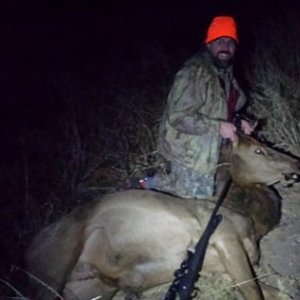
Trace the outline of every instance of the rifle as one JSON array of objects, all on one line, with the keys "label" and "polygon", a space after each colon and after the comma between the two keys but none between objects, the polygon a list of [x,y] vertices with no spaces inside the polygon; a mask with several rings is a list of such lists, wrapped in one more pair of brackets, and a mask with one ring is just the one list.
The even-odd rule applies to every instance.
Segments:
[{"label": "rifle", "polygon": [[185,259],[181,264],[180,268],[176,270],[174,274],[175,278],[173,281],[166,294],[164,300],[175,300],[178,293],[180,300],[188,300],[192,299],[196,297],[198,291],[193,287],[200,277],[199,272],[201,271],[203,264],[207,247],[211,236],[217,227],[220,223],[222,219],[222,215],[216,214],[223,201],[226,195],[231,183],[231,178],[229,178],[224,187],[221,193],[205,229],[200,239],[196,245],[194,251],[188,250],[187,255]]}]

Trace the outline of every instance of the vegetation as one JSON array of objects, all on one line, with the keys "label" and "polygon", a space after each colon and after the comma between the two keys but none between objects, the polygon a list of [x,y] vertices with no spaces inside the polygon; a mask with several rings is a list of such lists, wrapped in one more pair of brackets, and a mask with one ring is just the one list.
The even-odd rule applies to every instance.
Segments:
[{"label": "vegetation", "polygon": [[297,37],[300,31],[299,20],[296,14],[290,14],[288,18],[286,15],[281,15],[272,20],[261,21],[252,29],[255,34],[255,43],[254,50],[251,55],[251,62],[248,69],[249,94],[251,101],[250,111],[258,118],[265,120],[264,124],[261,128],[261,133],[267,140],[279,145],[294,154],[300,155],[300,113],[299,109],[300,89],[299,85],[300,75],[299,69],[300,57],[300,43]]}]

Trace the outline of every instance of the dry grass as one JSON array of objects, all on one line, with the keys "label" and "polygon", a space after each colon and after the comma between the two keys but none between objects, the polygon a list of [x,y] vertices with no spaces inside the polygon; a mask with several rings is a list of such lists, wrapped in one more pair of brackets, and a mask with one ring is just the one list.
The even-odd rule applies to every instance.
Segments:
[{"label": "dry grass", "polygon": [[[300,63],[300,43],[298,38],[299,32],[299,18],[295,17],[290,17],[278,16],[278,20],[269,20],[260,22],[254,30],[256,44],[248,70],[248,77],[250,89],[250,97],[252,101],[250,110],[255,116],[266,120],[266,125],[262,127],[262,134],[266,139],[284,147],[292,153],[300,155],[300,108],[299,110],[300,88],[299,84],[300,78],[300,73],[298,67]],[[285,32],[289,32],[288,36]]]},{"label": "dry grass", "polygon": [[[194,299],[203,300],[232,300],[236,299],[236,295],[233,293],[233,289],[231,283],[221,278],[214,276],[210,274],[201,274],[201,277],[195,285],[195,289],[198,290],[197,295]],[[163,299],[166,294],[170,284],[165,284],[148,290],[143,293],[143,300],[152,300]],[[124,299],[124,292],[120,292],[112,299],[117,300]]]}]

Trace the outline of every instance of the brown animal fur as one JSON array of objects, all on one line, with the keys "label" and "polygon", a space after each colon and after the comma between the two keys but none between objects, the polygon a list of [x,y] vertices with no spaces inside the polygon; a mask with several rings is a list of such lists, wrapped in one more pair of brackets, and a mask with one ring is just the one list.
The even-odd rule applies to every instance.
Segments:
[{"label": "brown animal fur", "polygon": [[[110,300],[116,291],[122,289],[126,291],[139,292],[166,282],[172,282],[174,270],[178,268],[186,253],[187,248],[193,247],[201,235],[215,204],[207,200],[183,199],[153,191],[129,190],[107,195],[90,207],[77,210],[39,233],[27,251],[28,270],[63,294],[65,299],[76,299],[85,300],[100,296],[102,300]],[[299,162],[289,157],[264,146],[249,138],[243,138],[233,146],[231,153],[231,169],[232,177],[239,186],[255,189],[255,193],[250,197],[241,196],[241,188],[232,189],[226,200],[226,206],[220,209],[223,219],[220,225],[212,236],[207,251],[203,269],[208,272],[227,275],[236,283],[253,279],[252,267],[258,259],[257,239],[271,228],[278,220],[278,209],[274,208],[260,217],[260,208],[273,207],[270,201],[274,198],[276,203],[278,199],[265,186],[284,180],[284,173],[299,173]],[[238,287],[246,300],[264,299],[259,284],[254,280]],[[262,288],[266,299],[279,299],[277,291],[269,288]],[[51,299],[56,298],[44,289],[39,299]]]}]

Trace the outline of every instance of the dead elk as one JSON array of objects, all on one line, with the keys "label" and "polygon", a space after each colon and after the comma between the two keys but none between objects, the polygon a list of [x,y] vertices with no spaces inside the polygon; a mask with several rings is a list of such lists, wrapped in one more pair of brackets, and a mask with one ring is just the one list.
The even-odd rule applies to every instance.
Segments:
[{"label": "dead elk", "polygon": [[[210,200],[182,199],[154,191],[128,190],[107,195],[92,205],[77,210],[41,231],[35,238],[26,253],[28,270],[58,292],[63,294],[64,299],[76,299],[85,300],[98,297],[102,300],[110,300],[119,289],[130,293],[139,293],[149,288],[172,281],[174,270],[178,268],[186,253],[187,248],[193,247],[199,238],[208,220],[214,205]],[[202,270],[213,273],[227,274],[234,283],[250,281],[249,283],[240,285],[239,289],[245,299],[250,300],[269,298],[280,299],[275,290],[263,288],[264,297],[259,284],[253,278],[252,266],[258,261],[257,239],[274,225],[261,222],[258,209],[247,210],[235,205],[235,195],[233,190],[226,201],[226,206],[231,208],[222,207],[220,211],[224,218],[211,238]],[[264,201],[270,201],[265,186],[280,182],[298,180],[299,162],[293,158],[265,146],[252,139],[243,137],[233,145],[230,157],[230,168],[234,181],[239,185],[263,191]],[[47,295],[49,290],[40,285],[41,290],[38,299],[54,299],[54,295]],[[263,231],[259,225],[253,227],[253,223],[263,225]],[[244,205],[249,205],[248,199]],[[246,211],[247,215],[242,214]]]}]

